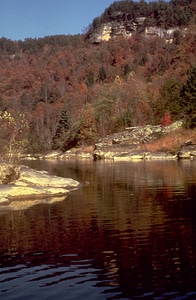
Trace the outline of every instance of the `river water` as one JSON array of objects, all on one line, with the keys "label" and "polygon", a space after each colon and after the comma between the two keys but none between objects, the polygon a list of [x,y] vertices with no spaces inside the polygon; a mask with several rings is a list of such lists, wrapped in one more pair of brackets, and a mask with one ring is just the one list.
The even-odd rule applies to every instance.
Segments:
[{"label": "river water", "polygon": [[0,299],[42,299],[94,300],[117,299],[196,299],[196,161],[147,161],[123,162],[79,160],[56,161],[35,161],[23,162],[31,167],[41,170],[47,170],[52,174],[73,178],[84,184],[79,190],[70,193],[68,197],[63,201],[50,204],[40,204],[24,210],[12,211],[0,211]]}]

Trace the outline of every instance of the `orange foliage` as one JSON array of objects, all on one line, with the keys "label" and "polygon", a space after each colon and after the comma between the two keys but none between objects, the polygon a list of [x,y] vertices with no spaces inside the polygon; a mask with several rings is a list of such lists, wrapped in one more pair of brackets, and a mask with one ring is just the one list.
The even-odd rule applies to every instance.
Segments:
[{"label": "orange foliage", "polygon": [[[123,127],[127,122],[131,125],[135,126],[153,122],[152,117],[152,105],[158,108],[161,88],[168,78],[172,76],[183,83],[186,79],[186,73],[189,67],[196,62],[194,33],[191,31],[189,35],[184,36],[180,45],[167,45],[163,39],[159,38],[149,39],[137,36],[126,39],[120,37],[96,45],[92,45],[84,41],[84,36],[67,38],[67,45],[56,44],[47,42],[42,46],[34,41],[30,46],[23,49],[23,45],[18,43],[18,54],[12,58],[5,51],[1,53],[0,68],[0,110],[12,110],[16,108],[29,114],[32,120],[32,134],[40,138],[39,143],[43,145],[50,139],[55,129],[62,107],[66,104],[71,125],[81,121],[82,113],[89,102],[96,109],[98,132],[104,135],[115,130],[116,123]],[[171,121],[167,113],[162,121],[162,125],[168,125]],[[104,80],[100,80],[100,70],[103,66],[105,73]],[[39,136],[39,131],[43,133],[42,139]],[[92,75],[90,85],[88,75]],[[115,82],[115,78],[120,78],[120,82]],[[128,121],[119,122],[119,120],[129,119]]]},{"label": "orange foliage", "polygon": [[145,148],[147,150],[156,152],[157,151],[168,151],[176,153],[176,152],[180,150],[181,145],[182,145],[189,140],[193,143],[196,143],[196,132],[195,130],[191,130],[179,129],[175,131],[162,137],[162,138],[156,140],[149,143],[142,147]]},{"label": "orange foliage", "polygon": [[167,126],[171,124],[172,124],[171,116],[169,111],[166,111],[166,112],[162,119],[161,120],[161,125],[163,126]]}]

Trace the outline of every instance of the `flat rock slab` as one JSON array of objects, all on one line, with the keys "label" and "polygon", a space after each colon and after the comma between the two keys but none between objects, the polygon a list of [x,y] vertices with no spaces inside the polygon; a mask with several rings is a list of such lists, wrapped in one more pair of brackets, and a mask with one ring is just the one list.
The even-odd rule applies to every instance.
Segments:
[{"label": "flat rock slab", "polygon": [[50,175],[48,172],[44,171],[37,171],[24,166],[22,166],[20,170],[19,184],[21,181],[23,184],[39,186],[46,187],[46,186],[55,188],[59,187],[68,189],[72,189],[76,188],[80,185],[78,181],[71,179],[73,178],[66,178],[53,175]]},{"label": "flat rock slab", "polygon": [[38,171],[22,166],[20,169],[20,175],[18,180],[13,183],[0,185],[0,209],[5,209],[5,205],[6,206],[13,209],[26,208],[35,204],[42,202],[51,202],[58,201],[64,199],[67,194],[72,190],[79,189],[80,183],[75,180],[71,178],[65,178],[51,175],[47,172],[43,171]]}]

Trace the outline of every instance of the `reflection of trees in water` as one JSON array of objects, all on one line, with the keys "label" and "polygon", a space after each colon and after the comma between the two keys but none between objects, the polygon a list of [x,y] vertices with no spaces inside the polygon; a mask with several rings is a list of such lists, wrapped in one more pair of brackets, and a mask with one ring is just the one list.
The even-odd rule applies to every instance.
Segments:
[{"label": "reflection of trees in water", "polygon": [[[29,261],[34,264],[54,263],[58,260],[64,264],[69,264],[70,260],[64,254],[75,254],[74,260],[91,259],[92,267],[103,270],[103,273],[97,275],[100,281],[104,281],[106,285],[115,287],[119,285],[126,294],[127,285],[131,288],[138,286],[159,286],[165,284],[174,285],[186,283],[189,287],[195,280],[195,235],[194,214],[195,210],[194,197],[195,193],[194,176],[191,163],[165,162],[141,162],[126,164],[88,162],[88,163],[64,163],[60,171],[60,163],[51,163],[54,172],[67,172],[68,166],[72,178],[89,181],[90,184],[79,190],[72,193],[65,201],[50,205],[39,205],[27,210],[9,212],[0,216],[0,250],[2,264],[17,264],[22,261]],[[41,254],[34,256],[36,252]],[[74,174],[79,177],[74,178]]]}]

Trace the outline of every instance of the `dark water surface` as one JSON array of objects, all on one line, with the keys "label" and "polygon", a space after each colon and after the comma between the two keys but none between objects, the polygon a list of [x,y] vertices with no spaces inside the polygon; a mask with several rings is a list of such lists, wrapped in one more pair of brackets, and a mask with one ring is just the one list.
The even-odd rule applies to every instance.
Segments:
[{"label": "dark water surface", "polygon": [[111,162],[83,160],[75,161],[39,161],[27,162],[31,167],[48,171],[59,176],[71,177],[85,184],[83,188],[73,192],[63,201],[50,204],[40,204],[25,210],[15,211],[0,211],[0,299],[66,299],[70,300],[136,299],[196,299],[196,161],[165,161]]}]

